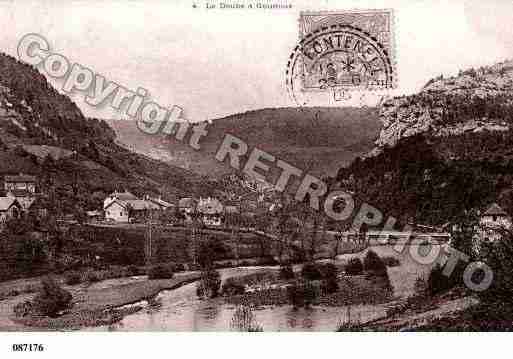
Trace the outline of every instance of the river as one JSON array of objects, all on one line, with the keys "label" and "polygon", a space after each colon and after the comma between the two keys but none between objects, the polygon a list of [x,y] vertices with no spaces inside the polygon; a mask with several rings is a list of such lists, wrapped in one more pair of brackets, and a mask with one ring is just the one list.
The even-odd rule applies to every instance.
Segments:
[{"label": "river", "polygon": [[[145,302],[137,304],[144,306],[141,311],[127,316],[119,322],[112,325],[85,329],[89,331],[229,331],[231,319],[235,310],[235,306],[224,303],[222,298],[211,300],[199,300],[195,293],[196,284],[192,283],[171,291],[164,291],[159,294],[156,301],[158,305],[149,305]],[[278,306],[266,307],[253,311],[257,322],[266,331],[334,331],[340,323],[358,320],[364,322],[384,316],[387,307],[386,303],[378,305],[358,305],[349,307],[314,307],[308,310],[304,309],[295,310],[290,306]],[[389,246],[372,247],[381,256],[393,256],[399,258],[402,265],[388,269],[390,279],[396,297],[405,297],[413,293],[415,280],[420,276],[426,276],[430,267],[417,264],[411,257],[409,250],[418,250],[417,246],[407,246],[401,255],[397,253]],[[250,273],[264,268],[249,267],[221,270],[222,278],[240,274]],[[346,261],[348,256],[341,256],[339,261]],[[349,256],[365,256],[363,254]]]}]

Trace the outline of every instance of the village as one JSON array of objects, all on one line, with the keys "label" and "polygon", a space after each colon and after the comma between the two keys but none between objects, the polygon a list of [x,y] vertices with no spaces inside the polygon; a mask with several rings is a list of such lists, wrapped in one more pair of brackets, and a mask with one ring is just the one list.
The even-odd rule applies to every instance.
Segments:
[{"label": "village", "polygon": [[[156,222],[167,224],[190,223],[194,220],[198,220],[207,226],[220,226],[225,223],[226,216],[241,214],[250,218],[256,215],[257,210],[266,210],[271,211],[275,206],[264,196],[265,190],[255,181],[243,180],[244,184],[248,190],[244,197],[239,196],[230,201],[223,203],[218,199],[211,197],[203,198],[183,197],[172,203],[156,197],[145,195],[140,198],[126,190],[112,192],[104,199],[102,208],[87,210],[86,214],[88,223],[117,224],[125,224],[146,223],[150,218]],[[47,215],[49,209],[44,207],[39,199],[45,194],[38,192],[38,180],[36,176],[20,173],[13,175],[6,175],[3,179],[3,191],[4,195],[0,197],[0,223],[13,218],[20,218],[24,215],[43,217]],[[78,220],[71,215],[65,215],[59,220],[71,222]]]},{"label": "village", "polygon": [[[103,201],[103,207],[85,211],[86,223],[100,225],[108,225],[145,224],[149,222],[167,225],[190,225],[198,222],[207,227],[224,227],[226,223],[251,226],[257,216],[272,213],[282,206],[279,199],[270,187],[248,177],[240,178],[232,174],[228,179],[233,182],[238,182],[247,190],[244,195],[232,196],[232,200],[224,202],[215,197],[182,197],[172,203],[164,200],[160,197],[145,195],[140,198],[127,190],[111,192]],[[45,207],[40,200],[42,193],[38,192],[38,176],[19,173],[4,176],[3,181],[4,196],[0,196],[0,225],[11,219],[26,217],[45,218],[51,209]],[[479,218],[478,227],[478,241],[493,242],[502,236],[496,229],[504,228],[508,229],[512,227],[512,217],[496,203],[486,204],[478,214]],[[458,230],[457,225],[448,223],[439,227],[416,224],[412,224],[417,233],[429,233],[433,237],[450,242],[450,234]],[[381,238],[392,235],[399,236],[407,234],[399,231],[370,230],[366,235],[371,239]],[[63,215],[59,222],[78,223],[77,219],[72,215]],[[350,231],[345,234],[345,239],[349,235]],[[232,220],[237,216],[237,221]]]}]

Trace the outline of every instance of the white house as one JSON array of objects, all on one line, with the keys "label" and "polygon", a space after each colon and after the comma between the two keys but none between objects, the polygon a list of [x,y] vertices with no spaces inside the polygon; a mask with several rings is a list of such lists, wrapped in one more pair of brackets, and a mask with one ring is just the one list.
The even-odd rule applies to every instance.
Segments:
[{"label": "white house", "polygon": [[493,241],[497,239],[500,239],[501,235],[499,231],[501,228],[510,229],[512,224],[510,216],[496,203],[492,203],[484,213],[480,217],[480,234],[482,239],[489,241]]},{"label": "white house", "polygon": [[200,198],[197,207],[197,211],[201,214],[204,225],[220,226],[222,222],[222,218],[224,210],[222,203],[218,199],[209,197],[207,198]]},{"label": "white house", "polygon": [[15,218],[19,217],[22,211],[22,207],[19,203],[16,198],[10,197],[0,197],[0,224],[8,220],[8,219]]},{"label": "white house", "polygon": [[126,202],[116,199],[108,202],[108,204],[104,207],[105,217],[106,220],[113,220],[117,222],[125,222],[125,223],[129,222],[129,208]]},{"label": "white house", "polygon": [[122,222],[126,223],[135,220],[145,220],[149,212],[154,211],[160,211],[164,206],[164,200],[163,203],[158,204],[148,199],[141,199],[129,192],[115,192],[108,196],[104,201],[105,220],[113,220],[117,222]]},{"label": "white house", "polygon": [[192,221],[192,216],[194,212],[195,214],[197,203],[198,202],[194,199],[189,197],[184,197],[186,198],[181,198],[178,203],[179,210],[185,217],[186,221]]},{"label": "white house", "polygon": [[36,193],[36,186],[37,178],[34,176],[21,173],[17,175],[6,175],[4,178],[4,186],[5,192],[26,191],[32,194]]},{"label": "white house", "polygon": [[104,206],[103,204],[104,209],[112,202],[117,199],[122,201],[131,200],[136,200],[139,198],[138,197],[128,191],[120,192],[114,191],[116,192],[111,193],[104,201]]}]

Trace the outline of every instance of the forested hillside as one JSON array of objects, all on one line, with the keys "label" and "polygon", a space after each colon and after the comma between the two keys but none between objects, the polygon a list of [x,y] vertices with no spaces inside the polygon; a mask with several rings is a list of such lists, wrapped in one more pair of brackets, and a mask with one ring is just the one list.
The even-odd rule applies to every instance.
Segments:
[{"label": "forested hillside", "polygon": [[393,99],[385,103],[380,111],[380,118],[384,125],[375,149],[371,155],[357,159],[349,166],[340,169],[336,179],[341,186],[355,191],[358,196],[405,223],[409,221],[428,224],[443,224],[456,218],[467,210],[484,208],[492,202],[499,202],[509,213],[513,213],[513,92],[513,74],[508,62],[484,68],[462,71],[458,76],[447,78],[440,77],[430,81],[419,94]]},{"label": "forested hillside", "polygon": [[170,198],[190,193],[196,189],[208,187],[208,182],[190,172],[132,152],[115,144],[116,133],[105,121],[85,117],[77,106],[66,96],[55,90],[35,68],[20,62],[8,55],[0,54],[0,137],[0,178],[7,174],[24,173],[36,175],[40,181],[40,187],[49,208],[55,208],[58,213],[68,213],[78,210],[98,209],[104,196],[114,190],[128,189],[139,195],[146,194],[161,195]]}]

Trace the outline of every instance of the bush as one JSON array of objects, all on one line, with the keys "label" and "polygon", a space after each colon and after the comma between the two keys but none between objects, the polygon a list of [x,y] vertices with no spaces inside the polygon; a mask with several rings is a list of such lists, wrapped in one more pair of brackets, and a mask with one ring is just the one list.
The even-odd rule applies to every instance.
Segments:
[{"label": "bush", "polygon": [[135,265],[129,265],[127,268],[127,275],[130,276],[135,276],[139,274],[140,272],[139,267],[138,267]]},{"label": "bush", "polygon": [[148,279],[154,280],[155,279],[169,279],[173,278],[174,273],[172,267],[172,265],[168,265],[158,264],[160,265],[155,265],[150,267],[148,270]]},{"label": "bush", "polygon": [[197,283],[196,293],[198,297],[205,298],[213,298],[218,296],[221,283],[220,275],[219,272],[211,268],[208,268],[202,271],[201,280]]},{"label": "bush", "polygon": [[308,263],[303,266],[301,274],[304,279],[309,280],[322,280],[327,279],[336,280],[338,273],[338,269],[335,265],[331,263],[327,263],[323,264],[313,262],[315,263]]},{"label": "bush", "polygon": [[319,280],[323,278],[320,267],[321,267],[319,264],[315,263],[308,263],[304,265],[302,269],[301,274],[304,279],[311,280]]},{"label": "bush", "polygon": [[378,276],[387,276],[387,271],[386,266],[382,259],[373,251],[369,250],[366,255],[363,262],[364,270],[372,273]]},{"label": "bush", "polygon": [[48,277],[43,279],[41,283],[42,287],[38,295],[33,299],[32,306],[33,310],[40,314],[47,316],[54,317],[61,311],[69,307],[73,296],[67,291],[62,289],[52,278]]},{"label": "bush", "polygon": [[454,284],[450,277],[444,275],[441,265],[437,263],[431,270],[427,282],[426,291],[428,295],[433,296],[446,291],[452,288]]},{"label": "bush", "polygon": [[176,263],[174,267],[174,272],[181,272],[186,270],[185,267],[186,266],[182,263]]},{"label": "bush", "polygon": [[400,266],[401,264],[401,262],[395,257],[390,256],[386,256],[382,258],[383,261],[387,267],[393,267]]},{"label": "bush", "polygon": [[280,267],[279,278],[285,280],[289,280],[294,278],[295,277],[293,269],[291,265],[289,264],[287,264]]},{"label": "bush", "polygon": [[82,282],[82,278],[80,273],[76,271],[72,271],[67,273],[66,274],[64,280],[65,284],[70,285],[74,285],[78,284]]},{"label": "bush", "polygon": [[327,280],[330,279],[337,279],[338,273],[338,269],[334,264],[330,263],[320,264],[319,267],[322,278]]},{"label": "bush", "polygon": [[294,285],[287,287],[287,295],[294,308],[309,307],[319,295],[319,291],[317,287],[312,283],[308,281],[297,281]]},{"label": "bush", "polygon": [[101,279],[99,275],[96,271],[92,270],[90,270],[85,273],[85,281],[90,283],[99,282]]},{"label": "bush", "polygon": [[279,264],[279,262],[272,256],[266,256],[257,260],[258,265],[265,266],[275,266]]},{"label": "bush", "polygon": [[345,265],[345,270],[346,274],[353,275],[358,275],[362,274],[363,270],[363,264],[360,258],[351,258],[346,266]]},{"label": "bush", "polygon": [[221,289],[222,294],[227,296],[244,294],[245,292],[245,288],[244,284],[239,281],[237,277],[232,277],[227,279],[226,279]]}]

